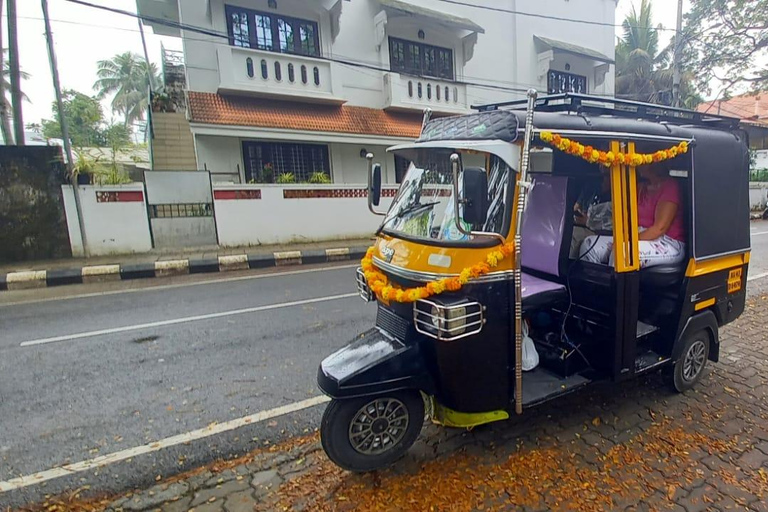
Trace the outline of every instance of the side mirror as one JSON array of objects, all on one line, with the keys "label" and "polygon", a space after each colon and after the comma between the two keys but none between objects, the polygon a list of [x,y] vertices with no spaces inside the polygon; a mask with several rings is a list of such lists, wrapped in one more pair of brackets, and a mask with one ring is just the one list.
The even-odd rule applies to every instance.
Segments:
[{"label": "side mirror", "polygon": [[376,215],[385,215],[385,213],[377,212],[375,206],[379,205],[381,197],[382,182],[381,169],[381,165],[377,163],[373,163],[374,154],[369,153],[365,156],[368,162],[368,207],[370,212]]},{"label": "side mirror", "polygon": [[[485,169],[479,168],[465,168],[461,174],[461,158],[458,153],[453,153],[450,158],[453,180],[453,191],[455,224],[458,231],[470,237],[481,236],[492,237],[502,244],[506,242],[505,237],[499,233],[468,230],[462,226],[463,222],[483,226],[487,216],[488,203],[487,194],[487,175]],[[463,175],[462,184],[464,192],[462,201],[459,197],[459,175]],[[461,205],[465,206],[461,215]]]},{"label": "side mirror", "polygon": [[486,220],[488,207],[488,187],[487,174],[485,169],[473,167],[464,168],[463,175],[464,206],[463,211],[463,217],[466,222],[473,226],[483,226]]},{"label": "side mirror", "polygon": [[379,206],[380,202],[382,187],[381,165],[377,163],[372,166],[371,174],[372,172],[372,178],[371,186],[369,192],[372,204],[375,206]]}]

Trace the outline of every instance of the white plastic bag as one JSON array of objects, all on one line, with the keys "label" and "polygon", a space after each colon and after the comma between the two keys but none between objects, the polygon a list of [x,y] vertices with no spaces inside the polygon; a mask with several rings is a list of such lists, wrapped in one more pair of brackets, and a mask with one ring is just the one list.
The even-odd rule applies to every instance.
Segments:
[{"label": "white plastic bag", "polygon": [[537,352],[533,341],[528,334],[528,326],[527,321],[523,321],[522,328],[523,339],[522,352],[522,367],[523,371],[530,371],[537,367],[539,363],[539,356]]},{"label": "white plastic bag", "polygon": [[612,206],[611,202],[595,204],[589,207],[587,214],[587,227],[594,232],[613,231]]}]

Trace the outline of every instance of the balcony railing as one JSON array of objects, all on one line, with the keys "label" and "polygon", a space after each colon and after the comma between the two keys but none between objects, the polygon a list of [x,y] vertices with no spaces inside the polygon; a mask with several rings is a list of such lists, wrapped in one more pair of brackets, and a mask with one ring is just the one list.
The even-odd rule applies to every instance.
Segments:
[{"label": "balcony railing", "polygon": [[396,73],[386,73],[384,77],[384,86],[386,97],[385,108],[405,110],[416,110],[420,111],[428,107],[436,112],[455,113],[462,113],[469,110],[465,85],[449,81],[436,79],[415,77]]},{"label": "balcony railing", "polygon": [[327,103],[342,103],[338,72],[334,72],[336,64],[326,60],[298,55],[278,53],[221,45],[217,49],[220,79],[219,90],[223,92],[248,93],[252,95],[277,98],[310,100]]}]

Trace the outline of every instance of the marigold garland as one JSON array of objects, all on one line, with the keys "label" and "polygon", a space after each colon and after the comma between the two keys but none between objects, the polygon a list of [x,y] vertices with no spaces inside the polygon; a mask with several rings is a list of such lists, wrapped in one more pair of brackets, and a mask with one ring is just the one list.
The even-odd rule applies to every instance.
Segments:
[{"label": "marigold garland", "polygon": [[601,151],[589,146],[585,146],[580,143],[544,130],[540,135],[542,141],[568,154],[579,157],[591,163],[597,163],[606,167],[610,167],[615,163],[637,166],[655,163],[674,158],[678,155],[688,152],[688,142],[684,141],[668,149],[657,151],[651,154],[631,153],[618,153]]},{"label": "marigold garland", "polygon": [[386,301],[393,301],[403,303],[409,303],[448,291],[458,291],[471,280],[489,273],[492,269],[497,267],[499,262],[510,256],[514,251],[514,243],[508,243],[503,245],[498,249],[487,254],[485,261],[463,269],[457,277],[445,278],[431,282],[421,287],[403,289],[390,284],[387,276],[378,270],[373,263],[374,247],[370,247],[360,263],[369,287],[379,299]]}]

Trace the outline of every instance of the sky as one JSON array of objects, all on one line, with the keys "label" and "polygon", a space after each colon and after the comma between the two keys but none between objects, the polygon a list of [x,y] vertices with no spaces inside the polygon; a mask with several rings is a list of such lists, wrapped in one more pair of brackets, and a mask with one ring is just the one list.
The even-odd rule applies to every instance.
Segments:
[{"label": "sky", "polygon": [[[112,13],[71,3],[65,0],[49,0],[49,10],[61,84],[62,88],[74,89],[87,94],[94,94],[92,87],[96,77],[97,62],[127,51],[135,52],[143,56],[143,48],[136,18]],[[23,106],[24,123],[29,124],[52,118],[51,104],[55,99],[49,64],[40,2],[33,0],[17,0],[19,51],[21,69],[32,76],[22,83],[22,89],[31,100]],[[180,39],[155,36],[149,27],[145,27],[149,58],[160,67],[161,43],[168,49],[181,49]],[[94,0],[90,3],[136,12],[136,5],[134,0]],[[105,117],[109,120],[112,115],[108,98],[103,102]],[[7,21],[3,15],[3,44],[7,46]]]},{"label": "sky", "polygon": [[[62,88],[70,88],[92,95],[98,61],[108,59],[119,53],[130,51],[143,55],[143,51],[136,18],[71,3],[65,0],[49,0],[49,8]],[[40,2],[32,0],[17,0],[19,45],[21,68],[32,76],[23,83],[23,90],[31,100],[23,106],[25,124],[52,118],[51,103],[55,100],[49,67]],[[154,36],[150,27],[145,27],[149,58],[160,66],[161,44],[170,49],[182,49],[178,38]],[[655,24],[661,23],[664,27],[674,29],[677,2],[673,0],[652,0]],[[136,5],[134,0],[91,0],[92,3],[135,12]],[[616,13],[617,26],[631,10],[632,4],[639,6],[641,0],[619,0]],[[108,120],[112,115],[108,97],[103,103],[105,114]],[[666,44],[672,32],[662,32],[661,44]],[[518,3],[518,8],[524,10],[526,3],[536,0],[526,0]],[[3,16],[3,37],[7,39],[6,20]],[[684,1],[684,10],[689,8],[689,0]],[[621,29],[617,27],[617,35],[621,35]]]}]

